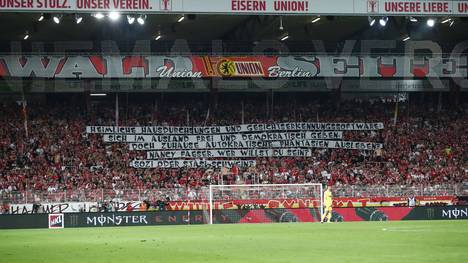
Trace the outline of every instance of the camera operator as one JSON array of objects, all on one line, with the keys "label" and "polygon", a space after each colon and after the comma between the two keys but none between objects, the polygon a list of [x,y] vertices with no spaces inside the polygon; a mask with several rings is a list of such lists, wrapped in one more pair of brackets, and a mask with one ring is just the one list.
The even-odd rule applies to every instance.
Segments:
[{"label": "camera operator", "polygon": [[161,200],[157,200],[156,203],[156,207],[157,207],[159,211],[164,211],[166,210],[166,206],[169,204],[170,198],[168,197],[166,197],[166,201]]},{"label": "camera operator", "polygon": [[34,202],[32,206],[32,214],[36,214],[39,213],[40,204],[38,204]]},{"label": "camera operator", "polygon": [[140,210],[138,210],[144,212],[148,211],[148,210],[150,207],[150,202],[149,204],[148,200],[144,200],[140,205]]}]

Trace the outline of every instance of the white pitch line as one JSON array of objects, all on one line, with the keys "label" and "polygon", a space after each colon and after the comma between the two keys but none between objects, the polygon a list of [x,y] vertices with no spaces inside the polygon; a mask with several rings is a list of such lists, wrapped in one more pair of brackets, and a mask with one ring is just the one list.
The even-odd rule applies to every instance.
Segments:
[{"label": "white pitch line", "polygon": [[427,228],[416,228],[412,229],[408,228],[383,228],[382,231],[399,232],[424,232],[428,230]]}]

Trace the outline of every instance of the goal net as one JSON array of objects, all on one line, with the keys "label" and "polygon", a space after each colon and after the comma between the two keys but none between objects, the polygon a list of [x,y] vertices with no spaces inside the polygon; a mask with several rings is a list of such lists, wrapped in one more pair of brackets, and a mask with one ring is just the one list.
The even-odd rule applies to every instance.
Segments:
[{"label": "goal net", "polygon": [[279,222],[319,222],[322,214],[322,184],[260,184],[258,185],[210,185],[209,192],[209,208],[208,221],[210,224],[223,223],[256,223]]}]

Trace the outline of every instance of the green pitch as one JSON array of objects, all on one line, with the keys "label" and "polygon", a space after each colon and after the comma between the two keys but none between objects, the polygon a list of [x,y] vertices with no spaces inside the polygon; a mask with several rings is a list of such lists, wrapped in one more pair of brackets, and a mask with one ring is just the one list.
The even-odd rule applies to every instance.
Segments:
[{"label": "green pitch", "polygon": [[321,224],[317,223],[218,225],[102,228],[91,228],[51,230],[0,230],[0,262],[48,262],[60,263],[75,262],[130,262],[134,263],[145,262],[159,262],[163,263],[178,262],[188,263],[195,262],[237,262],[241,263],[274,262],[320,262],[359,263],[370,262],[374,263],[429,262],[455,263],[468,262],[468,220],[466,221],[422,221],[388,222],[368,222]]}]

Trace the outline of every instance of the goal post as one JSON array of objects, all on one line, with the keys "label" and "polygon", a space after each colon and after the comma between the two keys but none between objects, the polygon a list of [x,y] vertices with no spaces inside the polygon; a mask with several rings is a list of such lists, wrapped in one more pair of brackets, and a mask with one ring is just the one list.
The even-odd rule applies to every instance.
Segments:
[{"label": "goal post", "polygon": [[213,185],[210,185],[209,190],[209,223],[212,224],[213,224],[213,194],[212,189],[213,191]]},{"label": "goal post", "polygon": [[323,213],[323,189],[321,183],[308,183],[306,184],[276,184],[210,185],[209,188],[209,203],[208,207],[209,211],[209,220],[207,220],[210,224],[223,223],[255,223],[278,222],[319,222]]}]

